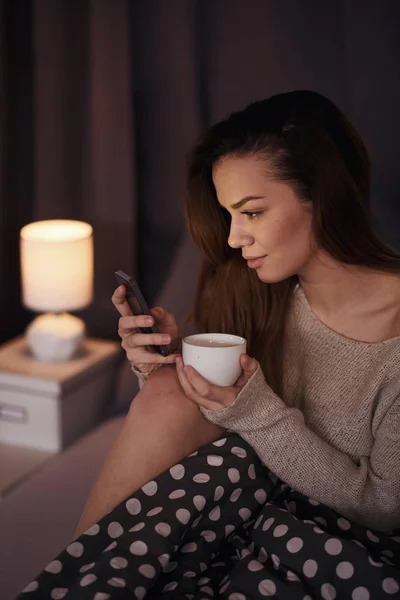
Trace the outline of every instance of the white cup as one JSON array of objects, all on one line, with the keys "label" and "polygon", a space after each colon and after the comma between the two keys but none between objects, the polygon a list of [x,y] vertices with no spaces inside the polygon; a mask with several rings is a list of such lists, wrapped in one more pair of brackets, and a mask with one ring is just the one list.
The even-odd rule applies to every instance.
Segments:
[{"label": "white cup", "polygon": [[234,335],[219,333],[208,333],[206,334],[197,334],[189,336],[183,339],[182,344],[182,358],[185,366],[189,365],[196,369],[202,377],[211,383],[220,386],[233,386],[241,374],[242,369],[240,365],[240,354],[246,354],[247,345],[245,338]]}]

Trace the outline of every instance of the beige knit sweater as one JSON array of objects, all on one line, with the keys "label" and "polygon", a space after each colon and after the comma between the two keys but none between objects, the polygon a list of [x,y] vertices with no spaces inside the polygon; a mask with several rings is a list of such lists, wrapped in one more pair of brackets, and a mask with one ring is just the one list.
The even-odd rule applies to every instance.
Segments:
[{"label": "beige knit sweater", "polygon": [[207,419],[239,434],[253,447],[264,464],[281,479],[300,492],[331,507],[344,516],[375,529],[389,531],[400,526],[400,337],[377,343],[367,343],[355,341],[338,334],[322,323],[312,312],[302,289],[298,286],[290,314],[285,342],[283,398],[278,397],[267,384],[260,367],[241,391],[233,406],[217,411],[201,409]]}]

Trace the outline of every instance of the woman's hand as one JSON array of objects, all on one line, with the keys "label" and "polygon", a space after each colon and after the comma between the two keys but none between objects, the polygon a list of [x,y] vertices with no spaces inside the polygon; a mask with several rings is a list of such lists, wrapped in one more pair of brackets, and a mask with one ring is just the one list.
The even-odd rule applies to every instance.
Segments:
[{"label": "woman's hand", "polygon": [[177,374],[181,385],[188,398],[203,408],[216,411],[231,406],[236,399],[238,394],[257,370],[258,366],[258,362],[243,353],[240,358],[240,362],[243,372],[233,387],[223,387],[214,385],[205,380],[192,366],[184,366],[181,357],[177,357],[176,364]]},{"label": "woman's hand", "polygon": [[[178,354],[172,353],[177,350],[180,344],[180,336],[178,327],[174,316],[160,306],[150,310],[151,315],[147,316],[143,315],[134,316],[125,298],[126,291],[124,286],[119,286],[115,291],[112,297],[112,301],[120,314],[118,333],[122,340],[122,346],[130,363],[144,373],[150,373],[161,365],[174,363]],[[171,353],[165,357],[147,348],[151,345],[168,345]],[[135,328],[151,326],[155,323],[161,334],[142,334],[137,332]]]}]

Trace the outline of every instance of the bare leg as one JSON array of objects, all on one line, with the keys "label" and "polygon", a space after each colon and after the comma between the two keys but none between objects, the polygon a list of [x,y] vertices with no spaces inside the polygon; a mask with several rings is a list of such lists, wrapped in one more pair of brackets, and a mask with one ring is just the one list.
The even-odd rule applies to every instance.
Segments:
[{"label": "bare leg", "polygon": [[132,493],[198,448],[217,439],[222,435],[223,429],[205,420],[197,406],[186,397],[178,381],[174,366],[166,366],[153,373],[144,387],[135,398],[126,417],[123,427],[106,460],[90,494],[79,522],[75,539]]}]

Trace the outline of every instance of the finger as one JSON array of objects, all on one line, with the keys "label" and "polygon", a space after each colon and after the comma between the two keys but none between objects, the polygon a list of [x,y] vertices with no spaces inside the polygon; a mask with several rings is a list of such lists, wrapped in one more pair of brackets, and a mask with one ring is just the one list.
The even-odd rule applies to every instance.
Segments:
[{"label": "finger", "polygon": [[242,354],[240,358],[240,362],[243,372],[235,384],[236,388],[242,389],[258,369],[258,362],[254,359],[244,354]]},{"label": "finger", "polygon": [[184,367],[188,379],[195,391],[212,403],[214,407],[213,410],[223,408],[233,403],[237,394],[237,390],[232,387],[215,385],[210,383],[206,380],[191,366]]},{"label": "finger", "polygon": [[156,321],[158,325],[164,328],[167,328],[176,326],[176,320],[173,314],[167,311],[162,307],[158,306],[153,308],[150,312],[154,316]]},{"label": "finger", "polygon": [[119,286],[115,291],[112,297],[112,301],[114,305],[122,317],[123,316],[129,316],[133,314],[126,300],[125,295],[126,293],[125,286]]},{"label": "finger", "polygon": [[153,325],[154,321],[153,317],[144,315],[132,315],[127,316],[122,316],[119,320],[119,331],[122,333],[132,332],[132,330],[141,327],[150,327]]},{"label": "finger", "polygon": [[221,408],[221,405],[203,396],[195,389],[190,380],[188,376],[188,368],[184,366],[181,357],[179,357],[176,362],[177,366],[177,375],[182,387],[189,399],[196,403],[204,408],[211,410],[217,410]]},{"label": "finger", "polygon": [[135,333],[126,333],[123,338],[124,348],[127,347],[139,347],[157,345],[155,346],[164,345],[168,345],[171,340],[170,336],[166,334],[149,334]]},{"label": "finger", "polygon": [[174,364],[179,356],[179,354],[171,354],[165,357],[155,352],[144,350],[138,354],[138,350],[132,351],[126,351],[126,354],[128,361],[135,365],[144,364],[152,365],[165,364]]}]

